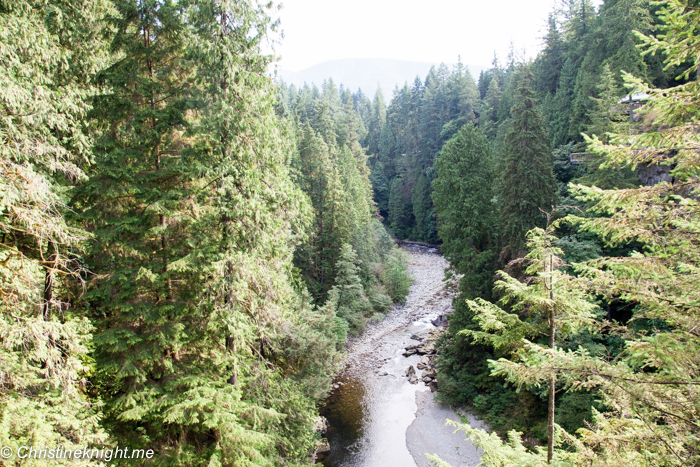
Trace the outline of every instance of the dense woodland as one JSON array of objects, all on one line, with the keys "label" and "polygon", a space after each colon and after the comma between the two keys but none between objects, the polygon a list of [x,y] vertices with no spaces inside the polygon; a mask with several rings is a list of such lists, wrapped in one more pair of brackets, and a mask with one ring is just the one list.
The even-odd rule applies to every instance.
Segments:
[{"label": "dense woodland", "polygon": [[[307,465],[314,445],[318,402],[328,391],[348,332],[357,332],[406,296],[410,284],[403,256],[375,216],[365,152],[359,142],[363,128],[332,94],[278,115],[276,89],[266,72],[272,59],[260,47],[274,29],[269,8],[242,1],[58,1],[0,2],[2,135],[0,227],[1,363],[0,444],[15,449],[22,445],[70,448],[105,445],[155,450],[153,460],[121,460],[136,465]],[[97,460],[75,460],[75,464],[96,465]]]},{"label": "dense woodland", "polygon": [[[692,0],[607,0],[595,7],[587,0],[567,0],[550,16],[542,50],[534,61],[521,60],[515,50],[475,80],[463,65],[441,66],[394,90],[388,103],[380,91],[372,98],[332,82],[298,88],[273,81],[263,44],[277,31],[275,6],[240,0],[33,0],[0,4],[0,446],[153,448],[155,458],[118,460],[121,465],[198,466],[309,465],[319,407],[341,362],[345,340],[404,300],[410,287],[405,254],[394,245],[394,238],[440,244],[460,289],[439,347],[439,395],[444,401],[465,406],[487,420],[494,433],[462,427],[484,450],[484,465],[698,465],[700,461],[700,236],[698,110],[700,106],[700,8]],[[95,460],[60,460],[56,464],[97,465]],[[40,465],[46,460],[16,460],[16,465]]]}]

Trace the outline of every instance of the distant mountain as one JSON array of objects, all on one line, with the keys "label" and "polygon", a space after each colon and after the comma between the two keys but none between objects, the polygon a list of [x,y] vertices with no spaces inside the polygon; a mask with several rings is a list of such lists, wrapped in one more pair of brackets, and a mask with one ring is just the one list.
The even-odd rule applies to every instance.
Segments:
[{"label": "distant mountain", "polygon": [[[283,70],[278,70],[278,78],[289,84],[293,84],[298,87],[305,83],[313,83],[320,87],[325,79],[332,78],[337,87],[341,84],[355,93],[359,87],[371,99],[380,86],[388,104],[395,86],[403,87],[404,83],[408,82],[410,86],[418,75],[423,81],[431,67],[440,65],[437,63],[417,62],[386,59],[342,59],[327,61],[298,72]],[[473,65],[466,65],[475,80],[478,80],[480,72],[489,67]],[[451,69],[454,64],[447,64]]]}]

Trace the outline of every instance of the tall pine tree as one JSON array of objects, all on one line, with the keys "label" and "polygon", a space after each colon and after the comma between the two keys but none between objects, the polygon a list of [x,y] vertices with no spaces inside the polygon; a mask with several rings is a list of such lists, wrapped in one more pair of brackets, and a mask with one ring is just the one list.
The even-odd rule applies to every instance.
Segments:
[{"label": "tall pine tree", "polygon": [[517,90],[515,96],[516,102],[512,109],[512,120],[505,138],[503,150],[504,155],[501,193],[499,197],[502,235],[504,244],[510,251],[509,256],[521,254],[524,249],[526,233],[533,228],[543,226],[545,222],[544,210],[551,210],[556,200],[555,193],[556,184],[553,172],[553,158],[548,142],[547,134],[532,85],[533,75],[527,67],[520,70]]},{"label": "tall pine tree", "polygon": [[488,142],[482,132],[471,124],[467,124],[451,139],[445,144],[435,164],[437,177],[433,182],[434,191],[432,197],[437,211],[438,223],[438,234],[443,241],[442,250],[445,256],[458,274],[462,274],[460,289],[468,298],[489,297],[493,272],[495,245],[495,207],[492,202],[493,196],[492,188],[494,175]]},{"label": "tall pine tree", "polygon": [[[280,457],[302,461],[313,442],[314,393],[306,381],[282,375],[312,373],[309,378],[327,374],[327,368],[309,367],[293,353],[306,346],[297,339],[329,341],[319,335],[324,320],[316,317],[291,286],[292,248],[309,212],[299,191],[294,187],[287,172],[290,150],[279,133],[271,82],[265,75],[270,58],[260,53],[260,44],[271,25],[267,12],[244,1],[201,0],[190,3],[118,1],[113,48],[124,57],[103,73],[100,81],[111,91],[96,100],[96,118],[102,127],[93,172],[78,201],[96,239],[87,261],[95,275],[88,301],[100,332],[95,339],[99,375],[95,378],[105,402],[105,425],[121,446],[155,449],[158,465],[275,465]],[[297,309],[308,319],[301,323]]]}]

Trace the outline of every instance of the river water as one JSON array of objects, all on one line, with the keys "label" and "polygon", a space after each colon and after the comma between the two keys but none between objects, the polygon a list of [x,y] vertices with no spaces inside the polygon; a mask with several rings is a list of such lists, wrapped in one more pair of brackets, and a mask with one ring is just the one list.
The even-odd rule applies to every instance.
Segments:
[{"label": "river water", "polygon": [[[382,321],[370,325],[362,335],[350,341],[345,369],[335,381],[337,387],[330,396],[322,413],[328,420],[329,426],[326,436],[332,449],[322,460],[325,467],[423,467],[428,465],[426,454],[436,454],[454,466],[476,466],[480,461],[481,451],[465,439],[463,433],[453,434],[453,428],[445,426],[445,419],[461,421],[453,410],[434,401],[434,395],[424,383],[411,384],[404,373],[409,365],[416,366],[421,359],[420,355],[402,356],[406,346],[420,343],[411,336],[423,337],[436,328],[430,321],[451,311],[452,287],[443,281],[447,262],[435,250],[414,246],[404,247],[410,256],[409,270],[415,279],[404,306],[395,306]],[[469,417],[470,424],[485,428],[481,423]]]}]

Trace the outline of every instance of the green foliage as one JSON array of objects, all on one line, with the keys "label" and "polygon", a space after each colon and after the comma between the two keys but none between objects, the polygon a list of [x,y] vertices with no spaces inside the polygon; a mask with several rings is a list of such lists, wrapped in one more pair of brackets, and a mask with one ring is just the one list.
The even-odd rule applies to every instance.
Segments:
[{"label": "green foliage", "polygon": [[397,88],[387,111],[386,122],[380,135],[378,162],[372,162],[374,188],[380,210],[393,234],[399,238],[411,239],[432,243],[439,242],[437,216],[432,197],[432,182],[436,176],[433,164],[443,144],[457,133],[462,126],[475,121],[480,110],[479,93],[475,82],[464,65],[458,63],[451,72],[445,64],[430,70],[424,82],[418,77],[411,88],[407,83],[402,89]]},{"label": "green foliage", "polygon": [[550,13],[548,20],[548,28],[547,33],[544,39],[545,46],[541,53],[538,55],[534,65],[535,71],[535,80],[536,86],[539,92],[551,96],[555,95],[560,83],[560,76],[564,63],[565,44],[557,22],[556,14]]},{"label": "green foliage", "polygon": [[[564,467],[575,465],[572,461],[572,455],[562,450],[557,450],[557,454],[551,462],[547,462],[547,452],[540,446],[534,453],[524,445],[521,434],[514,430],[509,432],[506,443],[494,432],[489,433],[479,429],[475,429],[466,424],[462,424],[449,420],[446,423],[464,432],[468,440],[483,449],[484,453],[481,458],[482,464],[491,467],[508,467],[512,466],[523,467],[542,467],[548,465],[554,465]],[[429,455],[433,466],[440,467],[450,467],[436,455]],[[562,444],[563,439],[559,438],[557,445]]]},{"label": "green foliage", "polygon": [[[393,150],[393,137],[390,125],[385,125],[385,109],[382,96],[378,94],[373,107],[374,116],[370,118],[372,127],[369,133],[365,131],[362,116],[356,106],[363,96],[336,89],[333,81],[324,83],[323,93],[315,95],[307,85],[298,92],[283,85],[279,100],[284,102],[281,113],[296,140],[296,150],[292,157],[292,172],[295,183],[310,199],[315,215],[307,236],[294,254],[294,260],[317,304],[325,302],[338,274],[342,245],[349,244],[358,256],[359,273],[365,293],[376,311],[386,311],[391,303],[383,283],[382,272],[388,258],[386,244],[391,241],[384,229],[375,218],[377,209],[372,197],[373,191],[386,210],[389,202],[389,188],[386,172],[393,162],[385,152]],[[381,151],[368,157],[359,142],[366,137],[374,140],[374,148],[381,147]]]},{"label": "green foliage", "polygon": [[408,195],[406,188],[404,187],[402,178],[394,178],[391,183],[390,195],[388,204],[389,214],[388,222],[391,232],[398,238],[410,238],[412,230],[407,227],[412,224],[411,219],[413,219],[412,206],[411,199]]},{"label": "green foliage", "polygon": [[489,83],[484,100],[480,122],[480,126],[483,128],[484,134],[488,136],[491,140],[495,139],[498,128],[498,121],[499,107],[501,92],[497,78],[493,77]]},{"label": "green foliage", "polygon": [[622,97],[622,93],[608,64],[605,64],[601,72],[600,81],[597,87],[597,91],[598,98],[593,98],[596,104],[593,112],[591,112],[591,125],[589,130],[592,134],[596,134],[607,141],[606,134],[613,132],[619,132],[620,128],[620,123],[625,121],[625,107],[620,105],[618,102]]},{"label": "green foliage", "polygon": [[[476,84],[463,65],[434,67],[423,80],[397,87],[387,108],[380,92],[372,101],[329,80],[317,86],[274,88],[266,74],[272,58],[262,53],[273,24],[270,6],[242,0],[0,1],[0,175],[0,444],[73,447],[114,443],[158,452],[153,465],[305,465],[316,434],[312,431],[317,403],[327,392],[347,336],[407,297],[411,281],[405,255],[395,247],[381,220],[399,237],[443,244],[443,249],[460,281],[460,292],[438,360],[441,398],[471,405],[498,431],[517,429],[531,439],[553,439],[552,463],[563,465],[698,465],[698,241],[698,115],[700,88],[695,78],[699,53],[697,4],[688,1],[606,0],[597,10],[589,0],[568,1],[549,20],[544,49],[532,65],[517,64],[512,49],[504,68],[496,60]],[[465,429],[484,449],[488,465],[540,465],[548,455],[542,450],[528,451],[515,432],[505,444],[496,435]],[[558,193],[568,218],[557,223],[559,239],[532,229],[532,252],[512,267],[526,283],[500,272],[494,303],[489,302],[495,262],[524,255],[525,232],[542,224]],[[639,188],[636,167],[668,165],[672,177],[669,183]],[[651,95],[630,126],[619,98],[633,91]],[[545,427],[546,390],[550,389],[549,426]],[[587,152],[578,166],[568,156]],[[675,88],[657,90],[642,79]]]}]

